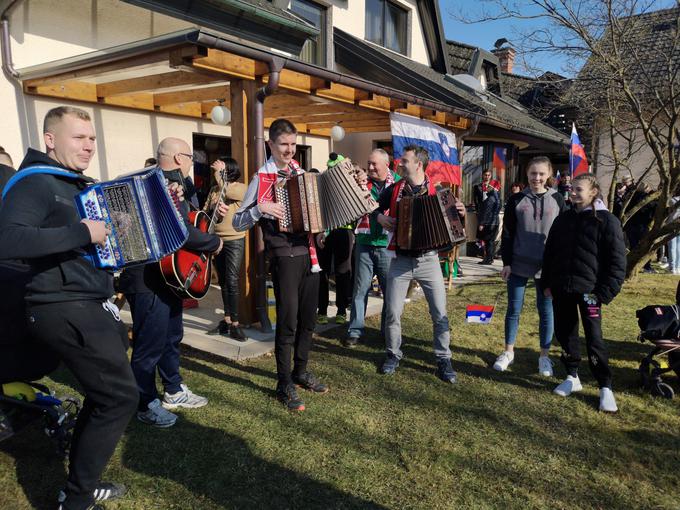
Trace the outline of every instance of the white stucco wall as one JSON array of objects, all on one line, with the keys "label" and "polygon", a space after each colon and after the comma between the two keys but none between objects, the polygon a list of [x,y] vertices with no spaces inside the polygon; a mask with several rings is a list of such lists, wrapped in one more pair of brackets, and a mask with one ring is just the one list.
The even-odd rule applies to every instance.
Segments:
[{"label": "white stucco wall", "polygon": [[348,134],[342,141],[333,143],[333,150],[336,152],[348,157],[361,166],[365,168],[367,164],[368,157],[374,148],[374,141],[391,140],[391,132],[370,132],[368,133],[358,133]]},{"label": "white stucco wall", "polygon": [[[166,136],[180,137],[191,143],[193,133],[200,133],[230,136],[230,128],[215,125],[209,121],[98,105],[25,95],[21,92],[21,86],[11,81],[3,74],[0,79],[0,146],[4,147],[18,165],[28,147],[44,150],[42,138],[42,120],[49,109],[64,104],[69,104],[83,108],[91,114],[97,135],[97,153],[87,173],[96,178],[107,179],[141,167],[145,159],[154,155],[156,144]],[[23,0],[11,13],[10,20],[13,60],[17,69],[180,30],[192,26],[185,22],[161,15],[114,0]],[[312,146],[312,161],[315,166],[324,165],[329,151],[329,140],[324,137],[301,136],[299,142]]]}]

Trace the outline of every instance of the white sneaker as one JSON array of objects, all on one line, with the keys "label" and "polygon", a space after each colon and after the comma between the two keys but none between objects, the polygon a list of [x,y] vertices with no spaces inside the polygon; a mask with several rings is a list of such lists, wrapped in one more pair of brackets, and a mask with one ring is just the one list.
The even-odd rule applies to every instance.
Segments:
[{"label": "white sneaker", "polygon": [[162,404],[165,409],[175,409],[179,407],[190,408],[198,408],[207,405],[208,399],[205,397],[194,394],[185,384],[181,384],[181,389],[179,392],[172,394],[165,392],[164,395]]},{"label": "white sneaker", "polygon": [[564,397],[569,396],[573,392],[578,392],[582,390],[582,386],[579,377],[567,376],[567,378],[553,390],[553,393]]},{"label": "white sneaker", "polygon": [[603,412],[616,413],[618,410],[615,398],[613,393],[611,389],[606,387],[600,388],[600,397],[599,410]]},{"label": "white sneaker", "polygon": [[514,361],[514,352],[504,351],[496,360],[492,368],[499,371],[505,371]]},{"label": "white sneaker", "polygon": [[553,363],[551,359],[547,356],[539,356],[538,361],[538,371],[541,376],[549,377],[553,377]]},{"label": "white sneaker", "polygon": [[138,411],[137,416],[138,420],[146,424],[161,428],[167,428],[173,426],[177,420],[177,416],[163,408],[159,399],[156,399],[149,403],[147,411]]}]

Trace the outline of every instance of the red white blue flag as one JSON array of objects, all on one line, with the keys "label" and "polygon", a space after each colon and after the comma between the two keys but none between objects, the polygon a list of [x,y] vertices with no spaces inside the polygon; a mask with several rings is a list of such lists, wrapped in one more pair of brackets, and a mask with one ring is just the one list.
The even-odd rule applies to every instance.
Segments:
[{"label": "red white blue flag", "polygon": [[455,134],[431,122],[397,113],[390,113],[394,158],[396,165],[403,154],[404,147],[411,145],[421,146],[428,151],[430,161],[426,169],[426,173],[433,184],[444,182],[461,185],[461,172]]},{"label": "red white blue flag", "polygon": [[506,147],[494,146],[493,149],[493,167],[496,171],[496,176],[501,175],[505,171],[506,165]]},{"label": "red white blue flag", "polygon": [[584,148],[580,141],[574,122],[572,125],[571,141],[570,156],[570,173],[573,178],[584,173],[588,173],[589,167]]},{"label": "red white blue flag", "polygon": [[491,321],[493,314],[495,306],[487,306],[474,304],[466,306],[466,323],[472,323],[487,324]]}]

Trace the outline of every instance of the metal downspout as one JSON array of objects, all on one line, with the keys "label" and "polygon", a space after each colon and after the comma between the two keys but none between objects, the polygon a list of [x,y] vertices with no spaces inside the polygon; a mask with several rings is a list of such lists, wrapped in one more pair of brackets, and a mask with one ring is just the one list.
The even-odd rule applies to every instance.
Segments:
[{"label": "metal downspout", "polygon": [[1,39],[2,67],[3,71],[10,80],[19,84],[20,74],[14,67],[12,55],[10,35],[10,29],[8,15],[10,11],[20,0],[13,0],[3,9],[0,17],[1,29]]},{"label": "metal downspout", "polygon": [[[272,95],[278,88],[281,70],[284,64],[284,60],[273,56],[266,59],[269,69],[269,78],[267,84],[258,90],[255,97],[254,114],[254,132],[253,141],[255,145],[255,169],[261,168],[265,162],[264,113],[264,102],[267,96]],[[255,289],[256,315],[260,323],[262,332],[271,332],[272,328],[268,313],[268,309],[266,281],[267,274],[266,270],[265,249],[262,228],[258,224],[255,229],[256,275]]]}]

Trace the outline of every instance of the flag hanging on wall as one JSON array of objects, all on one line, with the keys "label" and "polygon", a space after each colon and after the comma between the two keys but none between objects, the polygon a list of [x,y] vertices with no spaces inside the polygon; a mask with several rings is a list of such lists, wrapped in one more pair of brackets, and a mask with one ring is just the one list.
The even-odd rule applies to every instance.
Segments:
[{"label": "flag hanging on wall", "polygon": [[397,113],[390,113],[390,120],[395,164],[400,159],[404,148],[409,145],[417,145],[425,148],[428,152],[430,160],[426,170],[427,175],[433,183],[445,182],[461,185],[461,172],[455,134],[431,122]]},{"label": "flag hanging on wall", "polygon": [[572,125],[571,141],[570,152],[570,173],[573,178],[584,173],[588,173],[589,167],[584,148],[580,141],[574,122]]},{"label": "flag hanging on wall", "polygon": [[505,171],[506,167],[506,154],[507,148],[499,146],[494,146],[493,151],[493,166],[496,171],[496,175],[499,176]]}]

